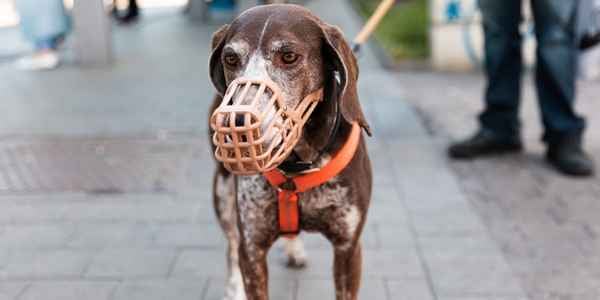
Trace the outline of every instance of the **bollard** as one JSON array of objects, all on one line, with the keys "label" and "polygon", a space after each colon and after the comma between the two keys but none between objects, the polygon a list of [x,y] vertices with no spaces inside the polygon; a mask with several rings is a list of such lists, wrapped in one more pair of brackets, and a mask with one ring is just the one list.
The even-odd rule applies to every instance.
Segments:
[{"label": "bollard", "polygon": [[74,26],[73,30],[74,42],[74,52],[77,63],[86,66],[90,65],[95,66],[100,66],[109,64],[112,59],[111,27],[109,16],[102,0],[79,0],[74,2],[73,12]]}]

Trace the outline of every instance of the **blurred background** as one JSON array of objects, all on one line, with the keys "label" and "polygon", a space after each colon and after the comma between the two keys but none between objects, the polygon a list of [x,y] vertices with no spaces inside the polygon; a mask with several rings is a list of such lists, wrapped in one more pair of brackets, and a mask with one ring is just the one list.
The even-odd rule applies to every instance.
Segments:
[{"label": "blurred background", "polygon": [[[20,0],[0,0],[0,293],[0,299],[26,299],[223,299],[226,276],[224,239],[214,219],[211,196],[213,163],[207,131],[208,110],[214,94],[207,70],[211,35],[219,26],[261,1],[197,0],[66,0],[60,9],[29,0],[41,12],[58,14],[59,23],[48,21],[42,29],[56,28],[53,39],[33,42],[17,8]],[[457,163],[446,158],[446,145],[477,128],[475,116],[481,109],[484,84],[482,18],[476,0],[398,0],[359,56],[361,102],[375,133],[368,143],[375,171],[373,203],[363,238],[365,257],[361,299],[453,300],[600,299],[600,181],[596,178],[577,180],[557,174],[543,162],[542,129],[530,70],[535,66],[535,42],[529,1],[523,1],[523,52],[528,71],[524,74],[523,107],[525,154]],[[316,235],[306,235],[310,264],[304,270],[286,270],[281,249],[273,249],[270,259],[272,299],[333,299],[330,246]],[[581,52],[577,110],[588,117],[586,149],[600,163],[600,47]],[[291,2],[306,6],[328,22],[341,26],[350,42],[378,4],[377,0],[311,0]]]}]

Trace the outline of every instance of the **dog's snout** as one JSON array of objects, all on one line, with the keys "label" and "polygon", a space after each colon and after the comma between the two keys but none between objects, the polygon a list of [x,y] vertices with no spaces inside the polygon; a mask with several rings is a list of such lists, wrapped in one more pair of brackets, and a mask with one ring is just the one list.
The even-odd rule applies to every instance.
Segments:
[{"label": "dog's snout", "polygon": [[[245,122],[245,116],[241,114],[237,114],[234,118],[234,125],[237,127],[242,127],[247,125]],[[231,118],[230,116],[225,116],[222,121],[222,125],[226,127],[229,127]]]},{"label": "dog's snout", "polygon": [[235,118],[235,126],[240,127],[244,126],[245,124],[245,116],[243,115],[237,115]]}]

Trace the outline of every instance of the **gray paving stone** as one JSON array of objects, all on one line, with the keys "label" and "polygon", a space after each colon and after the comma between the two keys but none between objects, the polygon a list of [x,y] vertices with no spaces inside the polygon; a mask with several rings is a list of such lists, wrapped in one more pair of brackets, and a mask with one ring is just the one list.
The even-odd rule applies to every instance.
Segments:
[{"label": "gray paving stone", "polygon": [[78,278],[82,275],[86,266],[90,263],[91,259],[90,253],[67,250],[42,250],[38,251],[24,250],[13,250],[8,257],[5,267],[0,270],[0,278],[5,279],[25,279],[30,280],[56,278]]},{"label": "gray paving stone", "polygon": [[376,226],[376,231],[379,237],[381,245],[381,249],[386,250],[390,250],[397,249],[402,250],[406,248],[415,248],[415,242],[409,226],[407,225],[390,224],[386,223],[381,223]]},{"label": "gray paving stone", "polygon": [[71,281],[67,282],[37,282],[28,287],[19,300],[38,300],[42,299],[49,300],[109,300],[111,297],[117,285],[117,282],[78,282]]},{"label": "gray paving stone", "polygon": [[11,225],[5,226],[0,234],[0,248],[8,249],[12,249],[16,248],[21,249],[33,248],[56,247],[64,246],[69,237],[73,234],[73,228],[69,226],[51,225],[29,225],[13,226]]},{"label": "gray paving stone", "polygon": [[25,202],[23,203],[12,203],[2,204],[2,210],[0,213],[0,224],[20,224],[25,223],[48,222],[58,221],[62,219],[67,205],[60,203],[29,203]]},{"label": "gray paving stone", "polygon": [[[441,296],[437,299],[442,300],[526,300],[530,299],[526,297],[522,297],[500,296],[453,296],[449,297],[443,296]],[[539,298],[542,299],[561,299],[559,298],[555,298],[549,297],[551,298]],[[589,299],[594,299],[592,298],[586,298]],[[569,298],[572,299],[576,299],[574,298]]]},{"label": "gray paving stone", "polygon": [[452,175],[440,167],[431,167],[431,169],[420,169],[423,167],[409,168],[405,166],[405,170],[397,176],[399,185],[403,195],[407,200],[413,200],[407,202],[409,210],[417,210],[420,208],[419,204],[423,201],[429,200],[434,201],[447,201],[451,202],[458,201],[465,201],[464,196]]},{"label": "gray paving stone", "polygon": [[502,253],[491,239],[486,235],[471,235],[473,236],[424,237],[418,238],[426,262],[431,272],[431,276],[438,295],[474,295],[497,296],[525,297],[524,293],[510,268],[506,262]]},{"label": "gray paving stone", "polygon": [[226,267],[226,255],[225,248],[222,250],[183,250],[178,256],[171,275],[175,278],[198,277],[206,278],[208,277],[225,278],[227,270]]},{"label": "gray paving stone", "polygon": [[365,277],[384,277],[390,279],[424,279],[424,271],[421,266],[419,258],[415,249],[409,248],[404,248],[399,251],[397,250],[372,251],[364,253],[363,264],[363,273]]},{"label": "gray paving stone", "polygon": [[0,195],[0,203],[5,204],[30,204],[41,205],[46,203],[59,204],[74,202],[80,202],[89,199],[89,195],[83,192],[58,192],[56,193],[34,194],[6,194]]},{"label": "gray paving stone", "polygon": [[153,245],[153,240],[157,230],[158,225],[144,223],[140,224],[134,224],[128,223],[116,224],[101,222],[99,223],[80,223],[75,225],[75,231],[66,244],[66,247],[78,249],[101,249],[113,247],[148,247]]},{"label": "gray paving stone", "polygon": [[[299,280],[298,295],[297,299],[335,299],[335,292],[333,280],[312,280],[309,279],[305,280]],[[362,280],[359,295],[359,299],[395,299],[393,298],[387,298],[385,287],[383,279],[368,279],[366,280]]]},{"label": "gray paving stone", "polygon": [[74,203],[67,206],[63,220],[70,222],[93,221],[117,221],[140,222],[189,222],[197,218],[199,208],[198,204],[192,203],[184,203],[167,200],[156,202],[141,203],[143,202],[120,201],[118,200],[107,200],[88,203]]},{"label": "gray paving stone", "polygon": [[374,224],[379,224],[383,223],[392,224],[396,226],[408,225],[407,216],[403,201],[404,200],[396,185],[375,185],[373,188],[373,194],[371,198],[371,204],[369,207],[369,212],[367,218],[368,222]]},{"label": "gray paving stone", "polygon": [[468,201],[461,195],[451,194],[447,194],[447,196],[440,196],[439,194],[431,197],[406,197],[405,200],[407,211],[412,214],[430,214],[436,212],[447,210],[454,210],[461,209],[472,210],[472,209]]},{"label": "gray paving stone", "polygon": [[167,276],[176,255],[175,251],[166,249],[162,250],[134,249],[127,248],[123,249],[108,249],[101,252],[94,257],[90,266],[85,273],[85,277],[90,278],[121,278],[125,279],[130,278],[163,278]]},{"label": "gray paving stone", "polygon": [[387,224],[395,226],[406,226],[409,224],[409,220],[407,218],[407,213],[401,201],[401,200],[395,202],[389,201],[378,201],[374,198],[370,205],[368,215],[368,222],[375,224]]},{"label": "gray paving stone", "polygon": [[206,280],[199,278],[194,280],[171,280],[149,281],[126,281],[119,286],[113,298],[115,300],[196,300],[200,300],[206,285]]},{"label": "gray paving stone", "polygon": [[386,283],[389,293],[389,299],[400,300],[431,300],[438,299],[433,296],[431,291],[425,280],[387,280]]},{"label": "gray paving stone", "polygon": [[483,254],[492,256],[503,257],[503,255],[497,244],[485,233],[480,233],[478,234],[459,236],[422,236],[418,238],[419,244],[422,251],[433,257],[439,258],[450,257],[470,256],[474,254]]},{"label": "gray paving stone", "polygon": [[8,263],[12,252],[6,249],[0,249],[0,269],[4,269]]},{"label": "gray paving stone", "polygon": [[154,241],[156,245],[163,247],[209,247],[213,248],[224,249],[225,245],[225,239],[221,228],[215,223],[209,224],[177,224],[161,225],[158,229]]},{"label": "gray paving stone", "polygon": [[197,207],[197,213],[195,221],[202,223],[215,223],[216,219],[215,212],[213,208],[212,188],[212,175],[214,167],[212,160],[209,164],[205,164],[198,167],[196,171],[198,172],[202,171],[202,173],[197,176],[190,176],[193,180],[197,177],[205,177],[211,180],[211,186],[202,186],[193,182],[189,185],[183,185],[180,190],[177,190],[173,197],[176,202],[181,201],[188,203],[194,203]]},{"label": "gray paving stone", "polygon": [[23,293],[30,285],[30,283],[26,282],[0,282],[0,300],[12,300],[17,299],[17,297]]},{"label": "gray paving stone", "polygon": [[[280,280],[276,278],[270,278],[269,283],[269,291],[270,299],[279,300],[285,300],[304,299],[302,298],[295,298],[297,287],[298,289],[296,280],[291,279],[289,280]],[[222,300],[224,295],[225,283],[226,281],[222,279],[210,279],[208,288],[205,297],[201,300]]]},{"label": "gray paving stone", "polygon": [[512,271],[502,256],[497,255],[497,253],[479,253],[457,252],[441,253],[441,251],[436,251],[433,253],[424,250],[424,256],[430,272],[437,295],[470,295],[503,296],[524,297],[525,295],[519,283],[514,276]]},{"label": "gray paving stone", "polygon": [[478,216],[473,211],[466,207],[462,206],[457,206],[450,209],[444,210],[432,211],[428,213],[424,213],[412,214],[412,219],[416,231],[419,236],[423,236],[428,235],[432,236],[439,235],[465,235],[480,234],[486,232],[486,229]]},{"label": "gray paving stone", "polygon": [[372,192],[372,197],[371,199],[372,203],[381,203],[388,204],[392,207],[397,207],[394,205],[401,205],[403,200],[404,200],[397,184],[395,183],[387,185],[381,184],[374,184]]},{"label": "gray paving stone", "polygon": [[368,146],[369,156],[371,161],[372,169],[374,170],[373,175],[375,185],[391,185],[395,184],[395,173],[392,165],[390,165],[391,158],[386,148],[384,143],[377,138],[368,138]]}]

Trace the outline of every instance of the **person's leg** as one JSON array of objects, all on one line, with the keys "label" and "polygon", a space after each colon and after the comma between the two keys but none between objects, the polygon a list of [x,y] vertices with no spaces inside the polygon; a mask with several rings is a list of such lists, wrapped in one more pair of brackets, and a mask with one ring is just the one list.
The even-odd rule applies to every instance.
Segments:
[{"label": "person's leg", "polygon": [[576,81],[579,50],[578,49],[579,42],[575,28],[575,19],[577,8],[577,1],[551,0],[531,0],[536,24],[536,36],[538,41],[536,75],[536,83],[541,112],[545,131],[543,139],[548,145],[549,149],[548,156],[549,160],[563,172],[575,175],[590,175],[593,170],[593,164],[581,150],[581,139],[585,126],[585,120],[575,112]]},{"label": "person's leg", "polygon": [[34,47],[34,53],[20,59],[16,62],[16,66],[21,69],[34,70],[42,70],[55,68],[60,62],[59,56],[56,51],[58,41],[68,33],[70,25],[62,0],[17,0],[16,6],[21,22],[21,28],[25,37],[30,40]]},{"label": "person's leg", "polygon": [[139,9],[138,5],[137,0],[130,0],[129,7],[130,14],[135,15],[137,16],[139,13]]},{"label": "person's leg", "polygon": [[115,5],[113,8],[112,13],[113,15],[119,22],[124,23],[129,23],[137,20],[139,16],[139,8],[138,4],[136,0],[130,0],[128,4],[127,9],[123,12],[125,13],[120,13],[119,9]]},{"label": "person's leg", "polygon": [[576,75],[577,77],[578,42],[573,23],[576,9],[576,1],[550,0],[533,0],[532,5],[536,26],[536,36],[538,41],[536,73],[536,85],[545,129],[544,142],[551,143],[560,136],[567,134],[580,135],[585,127],[585,120],[577,115],[574,109]]},{"label": "person's leg", "polygon": [[487,78],[487,86],[485,92],[485,108],[480,117],[480,123],[483,128],[492,131],[498,136],[508,139],[512,139],[519,136],[520,125],[518,117],[519,111],[522,65],[520,23],[522,19],[521,11],[522,1],[518,0],[481,0],[480,4],[483,16],[483,22],[485,38],[485,70]]},{"label": "person's leg", "polygon": [[519,151],[523,148],[520,139],[520,125],[518,116],[519,110],[522,65],[520,23],[522,18],[521,14],[522,0],[480,0],[480,5],[482,12],[485,37],[485,68],[487,79],[487,86],[485,92],[485,109],[480,115],[480,130],[471,138],[451,145],[448,150],[450,157],[459,159],[472,158],[484,155]]},{"label": "person's leg", "polygon": [[56,39],[52,37],[47,37],[49,38],[39,38],[34,41],[34,45],[35,51],[54,50],[57,48],[56,45]]}]

